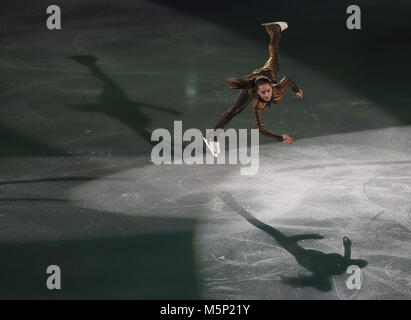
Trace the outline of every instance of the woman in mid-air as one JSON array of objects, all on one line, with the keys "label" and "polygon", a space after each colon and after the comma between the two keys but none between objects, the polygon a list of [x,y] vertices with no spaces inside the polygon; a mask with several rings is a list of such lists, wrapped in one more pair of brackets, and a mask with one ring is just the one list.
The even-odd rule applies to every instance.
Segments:
[{"label": "woman in mid-air", "polygon": [[[287,22],[272,22],[263,24],[270,38],[269,49],[269,58],[263,67],[255,70],[245,78],[232,78],[226,79],[231,89],[242,89],[236,101],[221,117],[214,129],[214,130],[223,129],[231,119],[242,111],[253,99],[253,113],[259,133],[266,137],[274,140],[281,141],[286,144],[292,144],[295,140],[287,134],[277,135],[265,129],[262,120],[262,110],[268,110],[272,105],[280,102],[288,84],[293,89],[297,98],[301,99],[304,93],[288,77],[284,77],[278,82],[276,78],[279,68],[279,42],[282,31],[288,27]],[[208,143],[213,152],[218,154],[220,147],[216,137],[209,139]]]}]

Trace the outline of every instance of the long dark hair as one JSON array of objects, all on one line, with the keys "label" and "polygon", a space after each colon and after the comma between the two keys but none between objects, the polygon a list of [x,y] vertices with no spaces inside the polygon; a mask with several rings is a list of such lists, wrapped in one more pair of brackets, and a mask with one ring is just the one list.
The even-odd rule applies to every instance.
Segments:
[{"label": "long dark hair", "polygon": [[233,77],[226,79],[226,81],[231,89],[247,89],[256,88],[260,85],[264,83],[271,83],[271,79],[272,75],[271,75],[269,70],[262,69],[257,69],[251,74],[244,78],[234,77]]},{"label": "long dark hair", "polygon": [[243,78],[234,77],[226,79],[226,81],[231,89],[250,89],[254,87],[254,79],[247,78]]}]

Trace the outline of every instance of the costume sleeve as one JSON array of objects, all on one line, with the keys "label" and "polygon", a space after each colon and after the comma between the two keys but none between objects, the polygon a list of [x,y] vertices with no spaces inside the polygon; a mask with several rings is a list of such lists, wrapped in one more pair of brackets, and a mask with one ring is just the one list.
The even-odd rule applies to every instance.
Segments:
[{"label": "costume sleeve", "polygon": [[262,121],[262,117],[261,113],[262,111],[257,107],[253,107],[253,112],[257,127],[260,133],[261,134],[266,137],[273,140],[282,141],[284,140],[282,136],[277,135],[265,129]]},{"label": "costume sleeve", "polygon": [[295,83],[288,77],[284,77],[280,82],[285,89],[286,84],[287,85],[288,85],[292,88],[294,92],[298,92],[299,90],[299,89]]}]

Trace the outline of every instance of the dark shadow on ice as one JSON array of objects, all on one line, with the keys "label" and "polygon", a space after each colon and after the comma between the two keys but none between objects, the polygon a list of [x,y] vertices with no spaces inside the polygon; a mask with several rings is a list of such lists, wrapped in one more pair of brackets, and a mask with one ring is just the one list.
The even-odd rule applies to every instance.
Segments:
[{"label": "dark shadow on ice", "polygon": [[54,198],[0,198],[0,202],[6,202],[4,201],[11,202],[25,201],[28,202],[30,201],[35,202],[69,202],[70,200]]},{"label": "dark shadow on ice", "polygon": [[0,124],[0,157],[16,157],[39,156],[61,156],[66,154],[57,148],[49,145],[33,137],[27,135],[16,130]]},{"label": "dark shadow on ice", "polygon": [[97,64],[98,59],[94,56],[90,55],[83,55],[70,57],[76,62],[86,67],[94,77],[101,81],[103,85],[102,91],[97,98],[97,103],[71,105],[70,107],[80,111],[89,112],[100,112],[117,119],[130,128],[150,144],[158,144],[151,141],[151,133],[148,127],[153,120],[140,109],[147,108],[162,111],[174,115],[181,115],[180,112],[170,109],[153,105],[130,100],[127,94],[121,86],[105,74]]},{"label": "dark shadow on ice", "polygon": [[112,181],[116,181],[114,180],[121,181],[132,180],[134,179],[122,178],[115,178],[111,177],[111,178],[106,177],[102,178],[95,177],[89,176],[91,177],[85,176],[67,176],[65,177],[46,178],[38,179],[18,180],[14,180],[0,181],[0,185],[4,185],[23,184],[30,183],[63,182],[73,182],[77,181],[81,182],[85,181],[92,181],[98,179],[101,181],[109,180]]},{"label": "dark shadow on ice", "polygon": [[0,181],[0,185],[20,184],[31,183],[52,182],[57,182],[78,181],[89,181],[97,179],[96,177],[77,177],[73,176],[75,177],[60,177],[52,178],[34,179],[22,180],[18,180]]},{"label": "dark shadow on ice", "polygon": [[[201,277],[197,274],[196,257],[193,244],[195,237],[194,233],[196,221],[192,219],[151,217],[135,217],[113,214],[109,212],[86,209],[66,202],[50,202],[48,206],[22,201],[12,210],[5,210],[1,212],[2,223],[0,227],[0,254],[1,258],[0,271],[0,299],[123,299],[145,299],[184,300],[201,298]],[[49,265],[58,265],[61,269],[61,290],[48,290],[46,284],[48,276],[46,270]]]},{"label": "dark shadow on ice", "polygon": [[278,230],[266,224],[252,216],[249,212],[239,205],[233,197],[229,193],[223,192],[219,196],[225,204],[234,210],[254,226],[265,232],[275,239],[279,245],[292,254],[300,265],[312,273],[311,275],[303,275],[293,278],[283,277],[282,281],[287,284],[296,287],[301,287],[310,286],[325,292],[330,291],[332,287],[330,277],[334,275],[339,275],[344,273],[350,265],[356,265],[363,269],[367,265],[367,261],[359,259],[351,259],[351,242],[349,238],[343,237],[344,252],[344,256],[336,253],[326,253],[316,250],[306,249],[297,244],[299,241],[307,239],[323,239],[323,236],[316,234],[307,234],[287,236]]}]

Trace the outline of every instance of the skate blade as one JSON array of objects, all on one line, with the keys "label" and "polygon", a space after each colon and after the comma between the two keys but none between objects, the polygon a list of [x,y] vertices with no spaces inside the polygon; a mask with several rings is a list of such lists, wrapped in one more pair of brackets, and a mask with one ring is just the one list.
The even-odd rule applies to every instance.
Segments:
[{"label": "skate blade", "polygon": [[213,156],[217,158],[218,156],[217,152],[216,154],[212,147],[206,139],[206,138],[203,137],[203,139],[206,145],[213,155]]},{"label": "skate blade", "polygon": [[267,23],[263,23],[260,25],[264,26],[268,25],[277,24],[280,26],[281,30],[282,31],[288,28],[288,23],[286,22],[269,22]]}]

